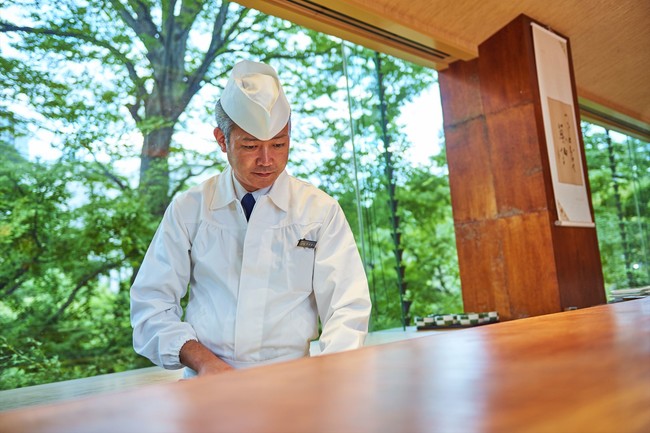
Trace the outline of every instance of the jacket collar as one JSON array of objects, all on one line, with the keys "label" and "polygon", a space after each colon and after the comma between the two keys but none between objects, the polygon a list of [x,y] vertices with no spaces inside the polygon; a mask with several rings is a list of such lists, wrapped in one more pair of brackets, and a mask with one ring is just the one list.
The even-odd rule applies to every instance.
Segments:
[{"label": "jacket collar", "polygon": [[[237,197],[232,180],[232,169],[228,164],[219,176],[216,177],[216,185],[214,194],[211,201],[210,208],[214,210],[227,206],[232,202],[237,200]],[[267,195],[276,206],[287,213],[289,206],[289,176],[284,169],[274,183]]]},{"label": "jacket collar", "polygon": [[285,168],[279,176],[274,183],[271,189],[267,195],[276,206],[284,212],[288,212],[289,208],[289,193],[290,189],[289,180],[290,180]]}]

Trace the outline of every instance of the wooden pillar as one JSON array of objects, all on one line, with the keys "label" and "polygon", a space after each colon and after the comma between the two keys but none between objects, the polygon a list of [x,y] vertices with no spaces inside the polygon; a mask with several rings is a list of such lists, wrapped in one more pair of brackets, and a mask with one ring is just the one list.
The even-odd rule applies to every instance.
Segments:
[{"label": "wooden pillar", "polygon": [[[457,61],[439,75],[451,193],[464,306],[466,312],[498,311],[503,320],[516,319],[605,303],[603,276],[595,227],[556,226],[557,212],[549,163],[537,76],[530,18],[521,15],[479,46],[479,58],[467,62]],[[592,219],[593,213],[584,157],[584,145],[578,129],[580,151]],[[570,68],[576,114],[578,106],[572,67]]]}]

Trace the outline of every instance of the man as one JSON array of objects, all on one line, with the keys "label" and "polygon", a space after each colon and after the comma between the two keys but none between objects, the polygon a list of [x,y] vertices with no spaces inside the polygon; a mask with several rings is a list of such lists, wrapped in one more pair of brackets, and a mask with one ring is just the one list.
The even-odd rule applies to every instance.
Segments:
[{"label": "man", "polygon": [[[290,108],[275,69],[262,63],[243,61],[236,65],[216,107],[218,127],[213,131],[219,146],[227,156],[229,166],[220,174],[177,196],[169,206],[147,252],[131,290],[131,315],[135,351],[168,370],[185,367],[185,377],[212,374],[236,368],[261,365],[308,356],[310,341],[318,337],[318,318],[322,325],[320,344],[322,354],[354,349],[363,345],[371,309],[367,281],[354,238],[340,206],[335,200],[316,188],[287,174],[285,170],[290,146]],[[187,309],[183,311],[180,303],[190,285]]]}]

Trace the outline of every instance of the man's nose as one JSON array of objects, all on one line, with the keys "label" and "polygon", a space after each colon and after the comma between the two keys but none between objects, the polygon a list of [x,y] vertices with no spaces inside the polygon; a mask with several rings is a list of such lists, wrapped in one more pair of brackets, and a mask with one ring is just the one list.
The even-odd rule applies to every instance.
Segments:
[{"label": "man's nose", "polygon": [[264,165],[266,166],[271,165],[272,161],[272,153],[269,148],[265,146],[261,146],[260,151],[258,157],[258,164],[260,165]]}]

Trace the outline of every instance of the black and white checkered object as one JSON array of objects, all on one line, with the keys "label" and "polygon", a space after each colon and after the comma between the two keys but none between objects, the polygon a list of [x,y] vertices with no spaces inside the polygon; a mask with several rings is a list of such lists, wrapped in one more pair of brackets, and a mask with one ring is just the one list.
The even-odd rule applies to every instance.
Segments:
[{"label": "black and white checkered object", "polygon": [[499,314],[495,311],[490,312],[472,313],[448,314],[432,314],[425,317],[415,316],[415,323],[418,330],[442,328],[456,328],[477,326],[491,323],[495,323],[499,321]]}]

